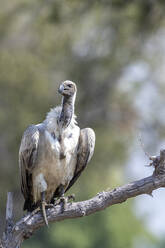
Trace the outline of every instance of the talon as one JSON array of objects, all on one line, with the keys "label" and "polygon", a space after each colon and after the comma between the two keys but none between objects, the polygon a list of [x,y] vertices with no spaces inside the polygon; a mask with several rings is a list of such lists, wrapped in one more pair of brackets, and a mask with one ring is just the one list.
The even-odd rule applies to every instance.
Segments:
[{"label": "talon", "polygon": [[69,199],[71,201],[75,201],[75,194],[72,194],[67,197],[69,202]]},{"label": "talon", "polygon": [[61,196],[62,209],[62,211],[63,213],[66,207],[67,201],[68,203],[68,198],[63,196],[62,198]]},{"label": "talon", "polygon": [[59,199],[57,199],[54,205],[57,206],[58,205],[62,205],[62,212],[64,212],[66,205],[68,201],[68,199],[66,196],[65,198],[63,194],[60,198],[59,196]]},{"label": "talon", "polygon": [[46,202],[45,207],[45,208],[49,209],[47,208],[53,208],[54,206],[54,204],[50,204],[52,203],[48,204]]}]

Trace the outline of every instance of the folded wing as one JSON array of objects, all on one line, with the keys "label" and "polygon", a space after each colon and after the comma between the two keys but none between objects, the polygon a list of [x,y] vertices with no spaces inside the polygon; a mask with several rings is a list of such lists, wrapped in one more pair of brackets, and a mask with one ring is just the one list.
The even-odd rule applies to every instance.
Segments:
[{"label": "folded wing", "polygon": [[25,199],[24,210],[32,211],[33,209],[33,205],[32,207],[33,202],[32,187],[32,173],[35,166],[35,162],[37,157],[37,153],[39,138],[39,132],[38,128],[34,125],[30,125],[25,131],[22,138],[19,153],[19,166],[21,177],[21,190],[23,194]]},{"label": "folded wing", "polygon": [[86,129],[82,129],[80,132],[79,142],[77,156],[77,162],[75,171],[74,175],[67,188],[65,192],[70,189],[70,188],[76,181],[81,174],[82,172],[86,167],[88,163],[91,159],[93,155],[94,151],[95,143],[95,135],[94,131],[90,128],[84,128]]}]

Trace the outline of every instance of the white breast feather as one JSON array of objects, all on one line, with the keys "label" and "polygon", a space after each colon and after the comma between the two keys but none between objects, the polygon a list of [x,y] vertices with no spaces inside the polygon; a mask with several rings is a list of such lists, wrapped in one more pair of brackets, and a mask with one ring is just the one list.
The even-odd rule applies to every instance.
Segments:
[{"label": "white breast feather", "polygon": [[[35,170],[34,175],[34,181],[36,192],[34,191],[35,201],[39,200],[40,196],[40,192],[42,192],[45,190],[53,193],[60,184],[67,185],[72,178],[74,173],[77,160],[77,150],[80,131],[76,121],[76,116],[73,116],[71,122],[67,128],[63,130],[60,130],[58,124],[58,119],[60,115],[61,111],[61,106],[52,109],[47,115],[46,119],[44,123],[46,127],[44,134],[45,134],[45,154],[42,154],[42,160],[38,164]],[[60,160],[60,155],[61,149],[65,153],[66,157]],[[62,143],[58,139],[60,134],[62,138]],[[47,178],[49,178],[49,183],[47,182]],[[52,133],[56,134],[53,137]],[[51,199],[47,199],[48,201]]]},{"label": "white breast feather", "polygon": [[[60,131],[59,125],[58,124],[58,120],[60,116],[62,108],[61,106],[58,106],[52,109],[47,113],[46,120],[43,122],[46,124],[47,128],[51,134],[51,132],[55,132],[56,135],[58,135]],[[75,127],[77,123],[76,120],[76,115],[73,115],[73,116],[69,125],[69,128],[74,127]]]},{"label": "white breast feather", "polygon": [[48,142],[50,143],[51,147],[51,148],[56,154],[58,156],[60,152],[60,144],[57,138],[54,139],[50,133],[46,130],[45,132],[45,136]]}]

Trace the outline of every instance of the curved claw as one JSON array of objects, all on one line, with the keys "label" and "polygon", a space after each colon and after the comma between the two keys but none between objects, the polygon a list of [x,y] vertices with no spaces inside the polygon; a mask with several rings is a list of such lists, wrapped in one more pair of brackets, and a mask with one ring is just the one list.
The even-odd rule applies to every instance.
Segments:
[{"label": "curved claw", "polygon": [[68,199],[68,201],[75,201],[75,194],[72,194],[67,197]]},{"label": "curved claw", "polygon": [[55,205],[60,205],[61,203],[62,207],[62,211],[63,213],[66,207],[66,204],[71,201],[74,201],[75,199],[75,195],[73,194],[65,197],[64,194],[63,195],[56,200],[55,199],[55,204],[53,205],[57,206]]}]

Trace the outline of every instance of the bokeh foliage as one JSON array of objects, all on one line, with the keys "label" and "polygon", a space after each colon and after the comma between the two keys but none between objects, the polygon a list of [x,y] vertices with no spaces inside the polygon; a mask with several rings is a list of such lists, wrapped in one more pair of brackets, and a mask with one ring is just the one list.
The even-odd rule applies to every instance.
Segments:
[{"label": "bokeh foliage", "polygon": [[[118,86],[118,81],[127,65],[137,59],[143,59],[143,43],[158,27],[164,24],[164,13],[165,7],[163,1],[144,1],[140,0],[128,1],[123,0],[101,1],[94,0],[90,1],[60,0],[22,0],[1,0],[0,20],[0,138],[1,172],[0,176],[1,188],[0,194],[1,200],[1,220],[4,213],[6,192],[10,190],[15,192],[16,219],[21,216],[23,200],[20,193],[18,165],[18,152],[21,136],[25,128],[32,123],[37,123],[43,120],[47,111],[52,107],[60,103],[61,99],[57,92],[58,87],[60,82],[69,79],[77,83],[78,89],[76,108],[79,125],[83,127],[89,125],[95,129],[97,139],[95,154],[87,170],[71,191],[75,193],[77,200],[84,200],[103,190],[117,186],[125,181],[123,174],[125,164],[134,134],[133,124],[139,119],[132,103],[136,93],[131,95],[122,92]],[[141,221],[137,219],[133,212],[132,201],[128,203],[121,205],[82,219],[66,221],[52,225],[49,231],[44,228],[22,247],[81,247],[95,247],[131,248],[139,237],[146,238],[149,242],[154,240]]]}]

